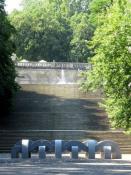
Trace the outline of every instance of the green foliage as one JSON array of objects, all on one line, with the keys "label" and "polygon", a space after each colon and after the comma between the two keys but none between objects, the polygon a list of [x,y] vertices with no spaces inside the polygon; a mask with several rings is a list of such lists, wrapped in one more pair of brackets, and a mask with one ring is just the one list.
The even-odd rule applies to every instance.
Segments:
[{"label": "green foliage", "polygon": [[88,13],[88,7],[91,0],[68,0],[68,5],[69,9],[68,12],[69,10],[69,15],[72,16],[76,14],[77,12],[77,14],[80,13]]},{"label": "green foliage", "polygon": [[101,22],[102,24],[102,19],[103,17],[106,13],[107,9],[111,6],[112,2],[112,0],[92,0],[91,2],[90,0],[89,6],[89,10],[88,14],[89,12],[88,19],[89,17],[88,22],[88,29],[90,32],[90,37],[91,39],[94,35],[94,33],[98,25],[100,25]]},{"label": "green foliage", "polygon": [[7,17],[4,8],[4,0],[0,0],[0,114],[4,114],[4,113],[8,112],[11,105],[11,100],[13,96],[13,95],[17,88],[17,84],[15,83],[15,79],[16,75],[14,65],[11,59],[11,55],[14,50],[14,47],[12,42],[11,41],[11,35],[13,31],[14,33],[14,28],[12,27],[7,19]]},{"label": "green foliage", "polygon": [[22,57],[26,59],[35,61],[39,60],[44,59],[48,61],[54,61],[52,60],[59,61],[85,61],[89,56],[89,49],[87,45],[90,33],[89,34],[88,27],[88,15],[87,8],[89,1],[85,0],[80,1],[72,0],[41,0],[37,1],[33,0],[23,0],[23,11],[14,11],[10,16],[10,21],[15,27],[18,33],[14,36],[14,40],[17,47],[16,53],[18,57]]},{"label": "green foliage", "polygon": [[70,23],[71,23],[71,27],[73,31],[73,37],[70,44],[71,46],[71,50],[70,57],[72,61],[83,62],[87,62],[88,60],[89,54],[90,56],[90,51],[88,47],[88,43],[91,37],[91,33],[90,29],[88,25],[88,14],[86,13],[82,13],[81,11],[81,13],[73,15],[71,18]]},{"label": "green foliage", "polygon": [[71,35],[71,31],[67,20],[53,13],[52,5],[47,4],[43,4],[41,0],[41,7],[38,2],[32,0],[32,5],[31,3],[28,7],[26,3],[26,8],[21,12],[15,12],[11,15],[11,19],[12,23],[16,28],[17,30],[17,34],[15,37],[15,42],[17,46],[17,50],[16,52],[19,58],[21,56],[29,60],[34,60],[47,59],[47,61],[51,61],[53,60],[60,61],[57,59],[61,59],[61,61],[66,61],[67,58],[69,58],[69,46]]},{"label": "green foliage", "polygon": [[113,3],[106,11],[103,15],[101,14],[100,20],[96,29],[95,34],[90,44],[94,50],[94,56],[91,62],[92,66],[92,70],[84,74],[86,81],[82,84],[83,88],[88,90],[103,89],[105,96],[103,105],[105,108],[108,114],[113,128],[122,128],[127,131],[131,131],[131,54],[129,51],[129,46],[131,46],[131,28],[130,30],[131,24],[131,6],[128,0],[114,0]]}]

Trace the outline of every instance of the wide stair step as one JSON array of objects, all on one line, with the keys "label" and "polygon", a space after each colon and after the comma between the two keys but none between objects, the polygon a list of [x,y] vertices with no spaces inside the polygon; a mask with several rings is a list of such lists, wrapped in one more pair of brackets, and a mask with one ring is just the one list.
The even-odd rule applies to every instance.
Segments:
[{"label": "wide stair step", "polygon": [[111,140],[116,142],[119,144],[121,151],[121,153],[126,154],[131,154],[131,137],[124,134],[123,132],[119,131],[89,131],[79,130],[81,131],[73,130],[59,130],[49,131],[45,130],[37,131],[30,130],[26,131],[26,130],[21,131],[15,130],[1,130],[0,133],[0,152],[9,152],[11,151],[11,147],[18,141],[22,139],[27,139],[36,140],[40,139],[51,140],[57,139],[68,140],[78,140],[83,141],[89,139],[94,139],[98,141],[105,140]]}]

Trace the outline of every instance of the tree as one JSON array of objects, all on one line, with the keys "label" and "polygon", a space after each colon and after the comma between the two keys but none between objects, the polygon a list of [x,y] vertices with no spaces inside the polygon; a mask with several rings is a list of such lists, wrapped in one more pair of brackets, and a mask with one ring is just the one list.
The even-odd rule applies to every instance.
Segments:
[{"label": "tree", "polygon": [[131,54],[129,51],[129,47],[131,44],[131,32],[130,28],[131,18],[131,6],[128,0],[114,0],[112,5],[107,9],[106,14],[101,15],[99,23],[92,41],[91,45],[94,49],[94,56],[91,61],[92,69],[89,73],[87,71],[84,75],[86,81],[82,83],[83,88],[88,90],[101,89],[103,90],[105,96],[103,104],[107,112],[111,122],[112,128],[122,128],[127,131],[131,132]]},{"label": "tree", "polygon": [[[64,15],[66,16],[70,23],[70,27],[72,31],[72,37],[70,43],[70,53],[69,60],[75,62],[84,62],[88,61],[90,54],[90,50],[88,46],[88,42],[90,39],[92,35],[91,34],[90,26],[88,25],[89,7],[89,2],[90,4],[91,0],[63,0],[60,7],[62,15]],[[63,14],[63,12],[67,12],[65,13]]]},{"label": "tree", "polygon": [[50,61],[56,60],[57,61],[80,61],[85,62],[90,53],[87,44],[90,37],[90,30],[88,26],[88,7],[90,0],[37,0],[39,1],[31,0],[23,0],[22,4],[23,4],[23,11],[14,11],[10,16],[10,20],[12,24],[16,27],[17,34],[13,36],[17,47],[16,53],[18,57],[21,57],[29,60],[36,61],[43,59]]},{"label": "tree", "polygon": [[88,0],[78,1],[75,0],[70,3],[74,8],[72,8],[73,12],[72,11],[73,16],[71,16],[70,21],[73,32],[73,37],[70,44],[71,44],[71,50],[70,59],[73,61],[84,62],[88,62],[93,54],[93,52],[91,48],[89,46],[89,42],[93,36],[95,31],[98,24],[97,24],[98,22],[101,14],[106,13],[106,9],[111,6],[112,2],[112,0],[94,0],[86,1]]},{"label": "tree", "polygon": [[14,33],[14,29],[10,24],[7,18],[7,16],[4,9],[4,0],[0,0],[0,111],[1,115],[2,115],[8,111],[10,111],[9,110],[11,106],[11,101],[14,94],[17,88],[17,84],[15,82],[16,73],[15,72],[15,68],[13,63],[11,59],[11,55],[14,50],[14,46],[12,42],[11,41],[11,35],[13,31]]},{"label": "tree", "polygon": [[50,0],[50,3],[53,3],[55,10],[56,11],[59,13],[62,13],[60,14],[67,16],[65,17],[70,17],[76,14],[77,12],[77,14],[80,13],[88,13],[88,9],[89,3],[92,1],[90,0]]},{"label": "tree", "polygon": [[93,0],[91,1],[90,1],[88,9],[88,29],[90,32],[90,40],[94,35],[94,33],[98,25],[100,25],[100,23],[102,23],[101,17],[102,19],[105,13],[106,15],[107,10],[112,4],[112,0]]},{"label": "tree", "polygon": [[80,62],[87,62],[90,55],[90,50],[88,46],[88,42],[90,41],[92,35],[91,34],[91,33],[88,22],[88,14],[86,13],[82,13],[81,11],[81,13],[73,15],[70,20],[70,24],[73,32],[72,39],[70,43],[71,48],[70,55],[70,59],[75,62],[75,61]]},{"label": "tree", "polygon": [[[23,7],[23,11],[19,12],[16,11],[12,13],[10,17],[12,24],[16,27],[17,33],[18,34],[14,36],[14,40],[17,46],[16,54],[20,57],[22,56],[24,58],[30,60],[34,60],[36,61],[41,59],[45,59],[48,61],[52,61],[54,60],[59,61],[59,58],[61,61],[65,61],[69,58],[69,54],[70,48],[69,50],[72,32],[69,25],[69,21],[64,17],[60,15],[55,11],[53,2],[50,4],[44,1],[40,0],[38,2],[31,0],[31,1],[30,5],[26,4],[27,5]],[[39,4],[41,1],[41,5]]]},{"label": "tree", "polygon": [[69,15],[72,16],[77,13],[77,14],[80,13],[88,13],[89,8],[88,10],[89,4],[91,0],[68,0]]}]

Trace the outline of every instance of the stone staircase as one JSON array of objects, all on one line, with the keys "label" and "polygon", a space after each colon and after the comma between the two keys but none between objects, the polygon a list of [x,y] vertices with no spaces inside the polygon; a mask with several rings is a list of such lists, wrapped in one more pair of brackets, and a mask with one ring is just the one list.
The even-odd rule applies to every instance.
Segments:
[{"label": "stone staircase", "polygon": [[8,153],[11,151],[11,147],[18,141],[22,139],[29,139],[34,140],[43,139],[52,140],[58,138],[56,139],[71,140],[79,140],[84,141],[87,139],[94,139],[98,141],[105,140],[111,140],[116,142],[119,144],[121,151],[121,153],[126,154],[131,154],[131,137],[129,136],[124,136],[126,135],[119,131],[85,131],[79,130],[81,131],[73,130],[57,130],[53,131],[49,130],[10,130],[1,130],[0,133],[0,152],[3,153]]},{"label": "stone staircase", "polygon": [[79,140],[83,141],[87,139],[96,139],[97,141],[110,139],[117,142],[120,146],[122,153],[131,153],[131,136],[127,136],[120,131],[112,131],[110,128],[109,122],[104,110],[99,107],[98,104],[101,100],[101,93],[87,93],[89,94],[82,93],[77,85],[37,85],[29,84],[27,85],[22,85],[22,89],[17,95],[14,101],[14,111],[7,117],[2,119],[0,125],[0,152],[10,152],[11,147],[19,140],[25,138],[34,140],[43,139],[51,140],[55,139],[72,140]]}]

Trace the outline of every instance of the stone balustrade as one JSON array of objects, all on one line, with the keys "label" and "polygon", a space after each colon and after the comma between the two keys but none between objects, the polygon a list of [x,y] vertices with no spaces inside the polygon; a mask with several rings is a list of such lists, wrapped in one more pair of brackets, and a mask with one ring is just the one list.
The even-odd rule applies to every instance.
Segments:
[{"label": "stone balustrade", "polygon": [[68,62],[16,62],[15,65],[16,67],[21,68],[27,68],[38,69],[36,68],[41,69],[66,69],[81,70],[86,70],[91,69],[91,65],[88,63],[74,63],[70,62],[72,63]]}]

